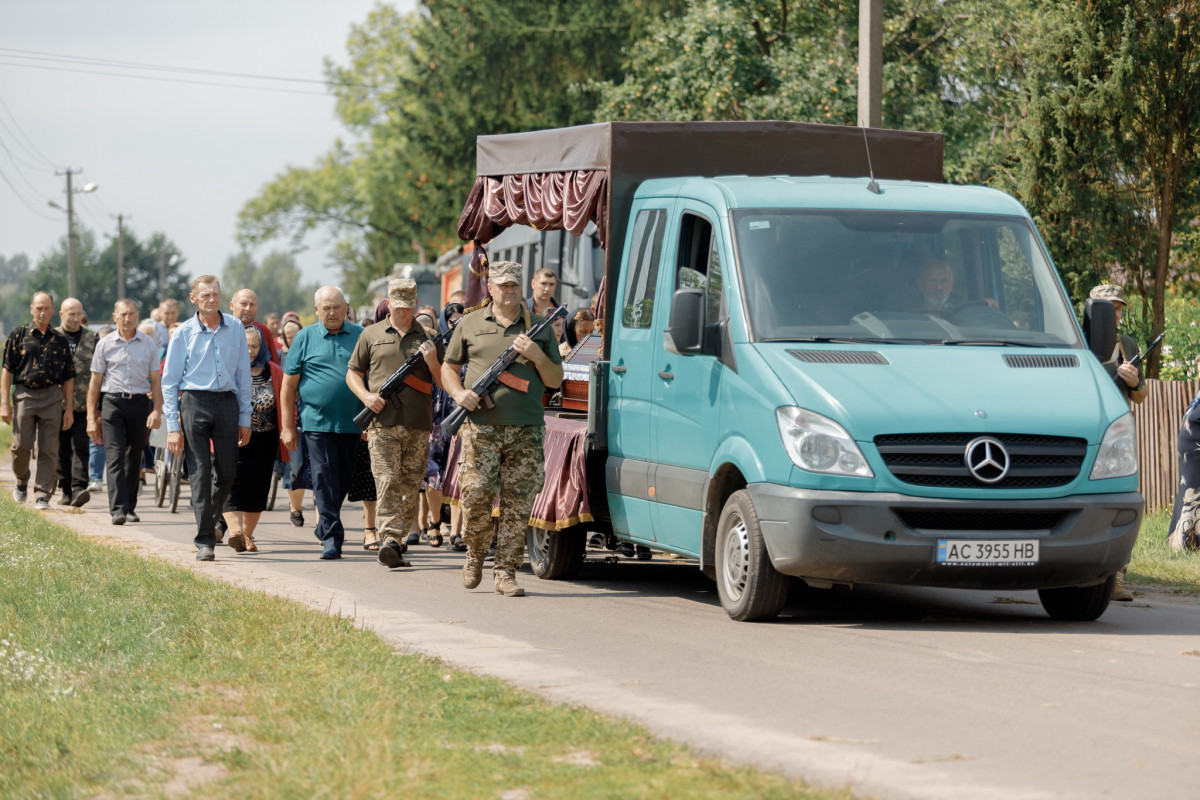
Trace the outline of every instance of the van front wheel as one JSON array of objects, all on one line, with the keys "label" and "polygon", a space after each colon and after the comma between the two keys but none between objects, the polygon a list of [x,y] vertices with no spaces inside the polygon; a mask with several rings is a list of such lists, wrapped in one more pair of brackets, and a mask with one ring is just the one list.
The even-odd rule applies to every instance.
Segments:
[{"label": "van front wheel", "polygon": [[532,570],[537,577],[548,580],[571,579],[578,574],[583,564],[586,545],[584,533],[579,525],[560,531],[552,532],[529,526],[527,533],[527,548]]},{"label": "van front wheel", "polygon": [[1108,607],[1114,588],[1116,576],[1114,574],[1104,583],[1086,587],[1073,587],[1038,590],[1039,598],[1044,609],[1052,619],[1067,621],[1093,621],[1099,618]]},{"label": "van front wheel", "polygon": [[733,620],[750,621],[769,619],[777,615],[786,602],[788,586],[786,578],[774,569],[765,546],[757,514],[747,490],[739,490],[731,495],[724,506],[718,525],[715,547],[716,582],[722,607]]}]

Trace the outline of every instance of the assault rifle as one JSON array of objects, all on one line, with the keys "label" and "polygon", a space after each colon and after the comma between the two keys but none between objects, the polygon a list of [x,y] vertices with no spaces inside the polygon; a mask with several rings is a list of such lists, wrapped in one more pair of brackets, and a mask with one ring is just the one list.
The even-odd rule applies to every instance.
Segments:
[{"label": "assault rifle", "polygon": [[1165,335],[1165,330],[1156,337],[1149,344],[1144,352],[1139,353],[1127,362],[1137,367],[1143,360],[1147,356],[1161,343]]},{"label": "assault rifle", "polygon": [[[495,404],[492,395],[497,383],[501,382],[501,376],[520,354],[511,344],[500,356],[473,384],[470,388],[483,402],[487,408],[494,408]],[[443,429],[451,435],[457,432],[468,412],[463,406],[456,406],[443,420]],[[567,316],[567,309],[560,305],[545,319],[525,333],[531,340],[538,335],[556,319]]]},{"label": "assault rifle", "polygon": [[[406,380],[424,358],[419,350],[412,353],[398,369],[384,381],[377,394],[399,408],[398,392]],[[354,421],[364,432],[378,414],[367,406],[354,417]],[[444,346],[450,339],[454,326],[450,326],[446,332],[430,340],[437,344]]]}]

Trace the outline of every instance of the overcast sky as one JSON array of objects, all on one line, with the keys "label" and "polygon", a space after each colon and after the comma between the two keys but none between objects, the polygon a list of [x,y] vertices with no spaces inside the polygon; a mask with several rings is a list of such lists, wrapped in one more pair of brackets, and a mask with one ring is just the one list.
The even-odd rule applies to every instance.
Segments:
[{"label": "overcast sky", "polygon": [[[188,260],[184,270],[192,274],[220,273],[227,258],[238,250],[234,238],[237,212],[264,185],[288,166],[311,166],[346,131],[335,119],[333,101],[322,84],[239,79],[228,76],[111,67],[67,62],[64,57],[321,81],[324,57],[347,64],[345,43],[351,25],[364,22],[377,0],[209,0],[185,3],[160,0],[0,0],[0,193],[0,255],[27,254],[33,264],[66,234],[66,214],[47,206],[48,199],[65,206],[65,177],[53,174],[68,168],[85,170],[74,187],[95,181],[98,192],[76,195],[77,221],[98,235],[116,236],[117,214],[127,215],[127,225],[142,241],[157,230],[172,238]],[[328,263],[326,241],[320,236],[298,260],[307,280],[330,282],[340,277]],[[267,86],[297,93],[202,85],[178,81]],[[411,11],[416,0],[396,0],[388,4]],[[277,241],[254,253],[257,258],[287,243]],[[96,72],[134,74],[153,78],[116,77]]]}]

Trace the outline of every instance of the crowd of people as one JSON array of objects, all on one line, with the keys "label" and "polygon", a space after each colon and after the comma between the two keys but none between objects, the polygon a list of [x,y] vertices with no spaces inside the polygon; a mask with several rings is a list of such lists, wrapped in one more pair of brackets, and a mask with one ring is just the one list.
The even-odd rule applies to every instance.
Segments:
[{"label": "crowd of people", "polygon": [[[461,583],[471,590],[480,584],[485,560],[491,551],[496,594],[522,596],[515,574],[523,559],[526,524],[534,499],[542,486],[543,393],[562,383],[561,356],[595,324],[589,311],[571,322],[570,330],[526,335],[540,320],[534,315],[555,308],[553,272],[534,275],[532,297],[521,301],[521,264],[493,263],[488,281],[490,302],[474,310],[464,309],[460,292],[440,310],[420,304],[415,280],[393,278],[374,318],[354,323],[348,298],[337,286],[322,286],[314,296],[315,321],[306,327],[294,310],[258,321],[258,298],[251,288],[238,288],[224,308],[218,277],[202,274],[189,287],[195,313],[180,320],[178,300],[166,298],[140,323],[137,303],[121,298],[112,309],[112,326],[92,332],[79,299],[69,298],[59,307],[60,327],[51,327],[55,300],[45,291],[32,296],[30,323],[14,330],[6,341],[0,381],[0,418],[13,425],[14,500],[26,502],[31,486],[37,509],[47,509],[57,489],[60,503],[82,508],[104,487],[113,525],[136,523],[150,431],[166,426],[166,449],[183,460],[190,489],[197,560],[214,561],[218,543],[241,553],[258,552],[254,534],[267,505],[273,473],[281,475],[292,525],[304,527],[303,494],[311,490],[317,517],[313,527],[323,561],[341,559],[347,536],[342,512],[345,500],[363,503],[363,544],[388,569],[411,566],[404,553],[423,539],[436,548],[448,537],[453,548],[466,554]],[[510,345],[520,354],[486,406],[471,386]],[[402,385],[385,397],[379,387],[411,356],[416,365]],[[457,437],[446,434],[440,422],[458,405],[470,412]],[[354,420],[365,407],[376,413],[365,433]],[[453,500],[443,523],[446,494]]]}]

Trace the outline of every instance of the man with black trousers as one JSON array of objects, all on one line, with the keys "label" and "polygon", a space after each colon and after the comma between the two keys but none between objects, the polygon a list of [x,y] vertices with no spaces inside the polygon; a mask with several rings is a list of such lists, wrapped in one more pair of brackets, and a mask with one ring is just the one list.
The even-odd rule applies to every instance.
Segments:
[{"label": "man with black trousers", "polygon": [[70,344],[76,372],[73,405],[80,413],[73,414],[72,427],[59,433],[59,455],[58,482],[60,493],[59,504],[81,507],[90,500],[88,466],[90,453],[86,415],[82,412],[86,409],[89,385],[88,374],[97,342],[97,335],[82,325],[85,315],[81,302],[75,298],[66,298],[59,309],[60,325],[57,330],[65,336]]},{"label": "man with black trousers", "polygon": [[147,428],[158,428],[161,424],[162,397],[157,346],[152,336],[138,330],[138,308],[132,300],[122,299],[116,302],[113,313],[116,330],[98,341],[90,366],[91,375],[87,397],[87,432],[94,442],[104,445],[107,489],[112,523],[116,525],[141,521],[136,512],[141,457]]},{"label": "man with black trousers", "polygon": [[216,275],[202,275],[192,281],[190,299],[199,311],[180,326],[169,342],[162,375],[163,407],[168,430],[167,447],[176,456],[185,453],[197,530],[195,540],[198,561],[213,561],[217,524],[236,475],[238,448],[250,441],[251,381],[249,357],[244,329],[239,319],[220,310],[220,285]]}]

